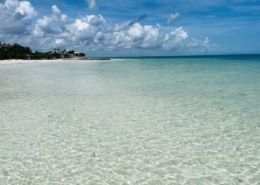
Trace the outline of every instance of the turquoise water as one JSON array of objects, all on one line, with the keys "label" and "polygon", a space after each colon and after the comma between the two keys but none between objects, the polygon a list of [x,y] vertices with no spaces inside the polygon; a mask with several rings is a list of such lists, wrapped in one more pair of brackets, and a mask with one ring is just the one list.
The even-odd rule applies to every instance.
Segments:
[{"label": "turquoise water", "polygon": [[244,57],[230,57],[149,58],[115,59],[108,61],[91,62],[87,61],[72,61],[0,65],[0,184],[6,185],[29,184],[41,185],[98,184],[177,184],[205,185],[216,184],[259,184],[260,180],[260,68],[260,57]]}]

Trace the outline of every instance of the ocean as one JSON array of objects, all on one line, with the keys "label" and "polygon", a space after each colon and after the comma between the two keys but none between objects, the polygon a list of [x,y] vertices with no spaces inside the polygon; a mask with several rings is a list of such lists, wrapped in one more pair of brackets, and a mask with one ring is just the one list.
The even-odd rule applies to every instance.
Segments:
[{"label": "ocean", "polygon": [[30,62],[6,64],[0,64],[0,185],[86,185],[112,184],[155,185],[204,185],[219,184],[234,185],[238,184],[259,185],[260,179],[260,55],[227,55],[221,56],[117,58],[107,61],[94,61]]}]

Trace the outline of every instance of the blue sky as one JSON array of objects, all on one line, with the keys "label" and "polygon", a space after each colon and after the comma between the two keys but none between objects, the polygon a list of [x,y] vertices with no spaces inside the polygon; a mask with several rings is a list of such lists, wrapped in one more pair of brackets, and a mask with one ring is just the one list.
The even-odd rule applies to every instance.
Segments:
[{"label": "blue sky", "polygon": [[134,56],[173,55],[214,54],[243,53],[260,53],[260,0],[220,0],[216,1],[210,0],[130,0],[126,1],[120,0],[58,0],[54,1],[50,0],[32,0],[28,1],[12,0],[0,0],[0,41],[10,43],[17,43],[30,47],[34,50],[44,51],[56,48],[65,49],[71,49],[86,53],[87,56]]}]

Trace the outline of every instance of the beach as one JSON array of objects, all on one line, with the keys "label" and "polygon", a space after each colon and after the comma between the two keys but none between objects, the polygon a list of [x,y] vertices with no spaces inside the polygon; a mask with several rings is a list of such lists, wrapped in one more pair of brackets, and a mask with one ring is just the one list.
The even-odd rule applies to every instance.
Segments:
[{"label": "beach", "polygon": [[36,60],[8,60],[0,61],[0,165],[0,184],[49,184],[53,185],[78,184],[184,184],[258,184],[260,180],[260,125],[259,118],[260,104],[259,81],[260,58],[219,57],[215,58],[173,58],[164,58],[137,58],[113,59],[108,62],[96,61]]},{"label": "beach", "polygon": [[4,65],[13,64],[19,64],[36,63],[43,63],[56,62],[73,61],[86,61],[90,62],[97,61],[106,61],[111,59],[109,58],[83,58],[85,59],[81,58],[75,59],[76,58],[72,58],[70,59],[50,59],[34,60],[30,60],[16,59],[4,60],[0,60],[0,65],[3,64],[3,65],[6,64]]},{"label": "beach", "polygon": [[39,63],[54,62],[61,62],[65,60],[60,59],[46,60],[42,59],[44,60],[31,60],[15,59],[11,59],[9,60],[0,60],[0,64],[20,64],[35,63]]}]

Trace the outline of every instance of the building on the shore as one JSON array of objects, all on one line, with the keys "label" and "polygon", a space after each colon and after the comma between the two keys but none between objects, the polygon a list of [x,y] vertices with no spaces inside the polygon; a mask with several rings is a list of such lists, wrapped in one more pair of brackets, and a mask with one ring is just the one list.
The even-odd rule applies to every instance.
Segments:
[{"label": "building on the shore", "polygon": [[58,49],[56,48],[51,51],[49,52],[51,53],[60,55],[61,58],[72,58],[82,56],[86,56],[84,55],[86,54],[82,55],[83,54],[79,52],[75,52],[74,50],[63,49],[65,50]]},{"label": "building on the shore", "polygon": [[51,53],[56,54],[54,53],[61,54],[61,50],[60,49],[56,49],[56,48],[52,50]]},{"label": "building on the shore", "polygon": [[0,48],[10,48],[12,45],[4,43],[2,44],[0,40]]}]

